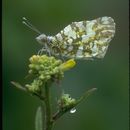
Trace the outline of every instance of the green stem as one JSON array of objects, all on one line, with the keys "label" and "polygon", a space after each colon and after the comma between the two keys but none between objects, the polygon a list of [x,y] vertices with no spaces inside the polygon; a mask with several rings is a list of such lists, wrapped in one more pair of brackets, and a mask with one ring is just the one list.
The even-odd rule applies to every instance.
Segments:
[{"label": "green stem", "polygon": [[[17,88],[25,92],[28,92],[27,88],[23,86],[17,82],[11,81],[11,84],[15,86]],[[32,93],[30,94],[38,97],[42,100],[44,101],[45,97],[44,97],[41,95],[37,93]]]},{"label": "green stem", "polygon": [[53,123],[51,119],[51,109],[50,96],[50,85],[46,84],[45,87],[45,130],[52,130]]},{"label": "green stem", "polygon": [[86,98],[90,95],[96,90],[97,90],[97,88],[93,88],[89,90],[84,93],[75,103],[76,104],[70,105],[72,106],[65,108],[67,109],[62,110],[58,110],[52,117],[53,121],[54,122],[67,112],[71,110],[71,109],[75,107],[80,103]]}]

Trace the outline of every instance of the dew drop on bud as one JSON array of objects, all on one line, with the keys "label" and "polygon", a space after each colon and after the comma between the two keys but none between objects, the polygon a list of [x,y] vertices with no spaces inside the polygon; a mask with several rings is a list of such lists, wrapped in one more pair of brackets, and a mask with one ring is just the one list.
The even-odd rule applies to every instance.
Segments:
[{"label": "dew drop on bud", "polygon": [[71,114],[72,112],[72,114],[76,112],[76,108],[72,108],[70,111]]}]

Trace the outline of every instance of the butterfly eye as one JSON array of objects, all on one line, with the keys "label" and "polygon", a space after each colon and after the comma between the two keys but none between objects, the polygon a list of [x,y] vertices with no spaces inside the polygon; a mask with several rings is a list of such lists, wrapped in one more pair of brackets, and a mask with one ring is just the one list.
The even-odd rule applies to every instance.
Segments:
[{"label": "butterfly eye", "polygon": [[42,34],[37,37],[36,38],[36,39],[39,43],[43,45],[46,41],[47,43],[47,36],[44,34]]}]

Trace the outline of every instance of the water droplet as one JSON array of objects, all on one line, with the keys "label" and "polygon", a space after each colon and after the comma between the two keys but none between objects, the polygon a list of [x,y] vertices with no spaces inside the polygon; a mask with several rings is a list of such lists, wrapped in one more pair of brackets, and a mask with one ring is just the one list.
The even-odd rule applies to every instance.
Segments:
[{"label": "water droplet", "polygon": [[72,112],[72,114],[76,112],[76,108],[72,108],[70,111],[71,114]]}]

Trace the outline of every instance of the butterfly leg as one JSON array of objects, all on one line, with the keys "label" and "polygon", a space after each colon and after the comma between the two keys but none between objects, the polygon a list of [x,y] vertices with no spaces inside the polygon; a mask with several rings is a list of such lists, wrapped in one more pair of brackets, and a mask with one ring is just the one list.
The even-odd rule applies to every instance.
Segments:
[{"label": "butterfly leg", "polygon": [[45,47],[41,47],[43,48],[39,50],[37,54],[40,55],[42,55],[44,51],[47,55],[46,47],[45,49]]},{"label": "butterfly leg", "polygon": [[52,55],[50,49],[46,43],[45,44],[45,48],[48,55],[49,56],[51,56]]},{"label": "butterfly leg", "polygon": [[59,53],[60,58],[64,61],[62,62],[65,62],[65,60],[62,54],[62,52],[61,48],[58,47]]},{"label": "butterfly leg", "polygon": [[45,45],[42,47],[43,48],[38,51],[38,55],[42,55],[44,51],[46,55],[51,56],[52,55],[50,50],[47,44],[43,44]]}]

